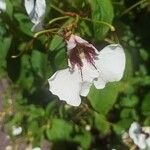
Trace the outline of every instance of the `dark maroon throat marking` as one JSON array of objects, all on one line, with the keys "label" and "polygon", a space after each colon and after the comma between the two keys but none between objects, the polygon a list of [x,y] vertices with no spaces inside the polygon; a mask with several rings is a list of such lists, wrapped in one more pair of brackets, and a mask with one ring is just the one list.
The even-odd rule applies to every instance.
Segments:
[{"label": "dark maroon throat marking", "polygon": [[96,53],[94,48],[86,45],[86,44],[77,43],[76,46],[75,48],[74,46],[74,48],[70,50],[69,54],[69,58],[71,65],[72,68],[74,68],[76,64],[79,68],[82,68],[83,66],[82,60],[84,57],[87,61],[88,62],[93,65],[94,63],[94,59],[95,59],[97,54]]}]

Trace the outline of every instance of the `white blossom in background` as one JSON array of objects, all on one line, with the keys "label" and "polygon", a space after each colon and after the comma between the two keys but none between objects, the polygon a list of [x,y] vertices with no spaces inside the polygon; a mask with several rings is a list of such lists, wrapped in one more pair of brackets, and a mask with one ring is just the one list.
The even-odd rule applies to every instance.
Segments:
[{"label": "white blossom in background", "polygon": [[86,125],[85,128],[86,131],[90,131],[91,129],[91,125]]},{"label": "white blossom in background", "polygon": [[[150,150],[150,127],[141,127],[137,122],[133,122],[130,127],[129,130],[129,132],[127,133],[125,132],[124,136],[127,135],[125,136],[129,139],[127,139],[131,144],[131,139],[135,145],[142,150],[146,150],[144,149]],[[132,147],[132,144],[131,145]]]},{"label": "white blossom in background", "polygon": [[40,147],[36,147],[31,150],[42,150]]},{"label": "white blossom in background", "polygon": [[123,48],[118,44],[112,44],[105,47],[99,52],[94,46],[86,41],[80,37],[72,34],[68,40],[66,41],[67,43],[68,63],[69,67],[65,69],[57,71],[52,77],[48,79],[49,85],[50,85],[49,89],[53,94],[58,96],[60,100],[64,100],[65,101],[69,104],[75,106],[79,106],[81,102],[81,100],[80,96],[87,96],[89,92],[90,88],[93,83],[97,89],[103,89],[108,82],[119,81],[122,77],[124,72],[125,66],[125,56]]},{"label": "white blossom in background", "polygon": [[6,4],[5,0],[0,0],[0,14],[1,12],[6,10]]},{"label": "white blossom in background", "polygon": [[25,150],[43,150],[39,147],[34,147],[33,149],[32,144],[29,144],[28,147],[27,146]]},{"label": "white blossom in background", "polygon": [[43,22],[46,10],[46,4],[45,0],[24,0],[25,10],[26,8],[27,14],[28,14],[30,18],[32,23],[34,23],[34,25],[31,30],[33,32],[37,32],[43,29]]},{"label": "white blossom in background", "polygon": [[9,145],[5,147],[5,150],[13,150],[13,147]]},{"label": "white blossom in background", "polygon": [[13,126],[12,129],[12,135],[15,136],[20,135],[22,132],[22,128],[20,127]]}]

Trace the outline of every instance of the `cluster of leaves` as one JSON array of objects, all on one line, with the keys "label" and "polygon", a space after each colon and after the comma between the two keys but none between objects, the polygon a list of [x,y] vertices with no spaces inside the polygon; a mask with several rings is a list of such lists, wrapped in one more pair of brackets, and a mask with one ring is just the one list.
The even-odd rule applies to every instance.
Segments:
[{"label": "cluster of leaves", "polygon": [[[127,13],[126,8],[132,5],[128,0],[117,1],[105,0],[74,0],[76,1],[67,0],[62,2],[58,0],[47,1],[47,10],[45,20],[45,28],[44,32],[34,33],[31,32],[32,23],[26,13],[23,5],[20,0],[7,0],[7,9],[5,13],[0,14],[0,78],[2,79],[8,76],[11,80],[10,87],[4,95],[4,101],[15,101],[11,107],[12,113],[9,113],[4,121],[4,128],[11,136],[11,129],[13,125],[23,127],[23,133],[19,136],[23,137],[24,141],[29,142],[36,146],[40,146],[45,139],[52,143],[54,149],[69,149],[71,148],[76,149],[80,147],[83,149],[91,149],[95,150],[100,149],[123,148],[120,135],[127,130],[130,125],[133,121],[138,121],[145,125],[150,125],[150,95],[149,91],[150,85],[150,79],[148,67],[149,56],[148,51],[149,48],[148,43],[143,43],[149,38],[145,35],[149,30],[148,25],[142,24],[144,34],[138,31],[139,27],[141,29],[140,23],[135,27],[134,20],[140,19],[137,13],[142,13],[145,18],[149,15],[147,3],[141,4],[127,15],[121,16],[121,12]],[[96,90],[93,86],[87,98],[83,98],[81,106],[77,108],[68,106],[62,102],[58,101],[57,97],[52,95],[48,90],[47,80],[56,70],[66,68],[67,64],[66,47],[64,39],[57,34],[62,29],[76,23],[77,27],[73,31],[91,42],[97,42],[99,46],[104,44],[104,39],[111,41],[116,39],[116,34],[119,40],[125,49],[126,53],[126,68],[124,78],[121,82],[108,84],[104,90]],[[65,16],[67,12],[74,12],[80,16]],[[113,22],[116,32],[109,32],[109,29],[114,30],[113,26],[109,25]],[[57,32],[48,32],[55,28]],[[10,109],[6,102],[5,109]],[[19,138],[12,136],[12,139]],[[14,96],[12,98],[12,92]]]}]

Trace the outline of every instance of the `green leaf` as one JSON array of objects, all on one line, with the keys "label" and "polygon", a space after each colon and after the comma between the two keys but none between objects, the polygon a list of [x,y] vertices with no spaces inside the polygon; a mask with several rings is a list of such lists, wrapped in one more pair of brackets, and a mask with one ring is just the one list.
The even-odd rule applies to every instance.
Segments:
[{"label": "green leaf", "polygon": [[48,131],[46,132],[48,139],[53,141],[62,140],[70,140],[71,136],[71,134],[73,131],[73,126],[69,123],[63,120],[60,119],[56,119],[56,118],[52,120],[51,127],[51,128],[46,130]]},{"label": "green leaf", "polygon": [[134,120],[139,121],[139,117],[137,111],[132,108],[123,108],[120,114],[120,118],[124,119],[127,118],[132,118]]},{"label": "green leaf", "polygon": [[12,19],[13,15],[13,6],[12,1],[8,0],[6,0],[6,12],[11,19]]},{"label": "green leaf", "polygon": [[67,55],[65,51],[65,49],[60,50],[57,54],[56,53],[55,60],[54,61],[57,69],[63,69],[67,67]]},{"label": "green leaf", "polygon": [[16,20],[17,20],[19,24],[18,28],[24,33],[30,36],[33,36],[33,33],[31,32],[32,24],[29,18],[25,15],[21,13],[15,13],[14,16]]},{"label": "green leaf", "polygon": [[31,114],[28,118],[29,121],[33,121],[35,119],[39,119],[41,117],[42,119],[45,115],[45,112],[43,108],[42,107],[38,107],[38,108],[33,105],[30,105],[29,109],[28,110],[32,115]]},{"label": "green leaf", "polygon": [[94,123],[96,127],[100,132],[101,134],[106,135],[110,133],[111,132],[110,128],[110,124],[105,117],[106,116],[96,113],[95,114],[95,118]]},{"label": "green leaf", "polygon": [[144,114],[142,115],[149,116],[150,114],[150,91],[144,98],[143,103],[142,101],[141,112]]},{"label": "green leaf", "polygon": [[144,126],[150,126],[150,116],[146,116],[148,117],[144,120]]},{"label": "green leaf", "polygon": [[50,44],[50,47],[49,48],[52,53],[53,51],[53,56],[52,54],[50,60],[52,63],[52,68],[53,66],[54,70],[63,69],[67,67],[67,58],[66,49],[66,45],[63,38],[56,35],[52,40]]},{"label": "green leaf", "polygon": [[138,104],[139,100],[137,96],[136,95],[132,95],[131,97],[128,96],[122,99],[120,103],[121,106],[128,107],[134,107]]},{"label": "green leaf", "polygon": [[120,118],[129,118],[131,114],[132,109],[130,108],[126,108],[122,109],[122,110],[120,114]]},{"label": "green leaf", "polygon": [[49,117],[54,109],[55,107],[56,109],[56,101],[52,101],[51,103],[50,101],[46,107],[45,113],[47,117]]},{"label": "green leaf", "polygon": [[[130,78],[131,80],[131,78],[133,75],[133,60],[132,56],[131,51],[126,50],[125,53],[127,59],[126,60],[126,65],[124,75],[124,80],[128,81]],[[126,49],[131,49],[128,47],[126,47]],[[127,81],[126,85],[127,83],[129,84],[131,83],[129,83]],[[129,86],[131,85],[127,85]]]},{"label": "green leaf", "polygon": [[[90,1],[92,12],[92,20],[95,21],[101,21],[106,22],[110,24],[111,24],[114,16],[113,8],[112,4],[110,0],[92,0]],[[105,37],[107,32],[108,32],[109,28],[107,25],[102,24],[98,23],[94,23],[94,32],[95,36],[97,39],[101,39]]]},{"label": "green leaf", "polygon": [[89,99],[91,104],[95,110],[105,115],[111,110],[113,106],[117,99],[118,94],[122,87],[120,86],[121,84],[119,86],[119,82],[118,84],[114,83],[115,84],[107,84],[105,88],[100,90],[97,90],[94,86],[92,87],[88,96]]},{"label": "green leaf", "polygon": [[55,35],[50,44],[49,50],[50,48],[50,51],[58,51],[64,48],[65,47],[65,43],[63,38],[59,36],[56,35],[56,37]]},{"label": "green leaf", "polygon": [[87,36],[91,37],[92,35],[91,31],[89,27],[85,22],[86,21],[80,21],[79,25],[80,27],[79,26],[80,34],[80,35],[84,36],[88,37]]},{"label": "green leaf", "polygon": [[0,67],[6,67],[6,57],[11,44],[12,37],[5,37],[1,39],[0,42]]},{"label": "green leaf", "polygon": [[47,68],[48,66],[47,55],[36,50],[33,50],[32,52],[31,61],[34,72],[39,76],[43,78],[46,78],[46,74],[49,69]]},{"label": "green leaf", "polygon": [[145,61],[147,61],[149,57],[149,54],[147,50],[146,52],[146,50],[142,48],[139,50],[141,58]]},{"label": "green leaf", "polygon": [[18,80],[18,84],[19,84],[21,88],[29,90],[31,90],[32,87],[33,89],[33,83],[34,79],[31,69],[30,59],[29,55],[23,55],[21,59],[21,66],[20,75]]},{"label": "green leaf", "polygon": [[36,145],[40,145],[40,144],[43,140],[44,136],[43,131],[43,129],[40,125],[36,119],[36,121],[34,120],[29,122],[28,121],[28,125],[27,128],[28,126],[27,130],[28,128],[28,133],[30,133],[31,134],[33,138],[33,143],[32,141],[33,146]]},{"label": "green leaf", "polygon": [[123,132],[127,131],[133,121],[133,120],[129,118],[127,119],[123,119],[114,124],[113,125],[113,129],[116,133],[117,134],[122,135]]},{"label": "green leaf", "polygon": [[87,130],[82,130],[81,132],[77,134],[73,140],[74,141],[79,143],[83,149],[89,149],[90,146],[92,141],[92,137],[90,133],[91,132],[85,131]]}]

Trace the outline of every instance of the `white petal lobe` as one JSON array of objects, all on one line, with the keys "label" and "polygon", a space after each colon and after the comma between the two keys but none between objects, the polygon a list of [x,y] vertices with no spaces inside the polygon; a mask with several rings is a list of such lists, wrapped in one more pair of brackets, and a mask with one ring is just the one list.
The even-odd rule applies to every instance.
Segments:
[{"label": "white petal lobe", "polygon": [[35,11],[38,17],[37,18],[37,22],[42,21],[44,18],[45,13],[46,9],[46,4],[45,0],[36,0],[35,7]]},{"label": "white petal lobe", "polygon": [[71,50],[75,47],[77,43],[75,41],[75,36],[72,34],[69,39],[67,42],[66,40],[67,44],[67,49],[69,53],[70,51]]},{"label": "white petal lobe", "polygon": [[106,83],[108,82],[119,81],[122,77],[124,72],[125,66],[125,54],[123,48],[118,44],[112,44],[105,47],[100,51],[98,56],[96,60],[95,59],[95,64],[99,72],[99,77],[95,82],[94,80],[95,87],[99,89],[104,88]]},{"label": "white petal lobe", "polygon": [[1,12],[1,11],[5,11],[6,9],[6,4],[5,0],[0,0],[0,14]]},{"label": "white petal lobe", "polygon": [[32,23],[34,23],[34,26],[32,27],[32,31],[35,32],[42,30],[43,28],[42,26],[43,22],[46,9],[46,4],[45,0],[35,0],[37,1],[31,0],[25,0],[24,4],[25,6],[25,10],[26,8],[27,14],[28,14],[30,18]]},{"label": "white petal lobe", "polygon": [[81,88],[80,95],[86,97],[88,94],[90,90],[90,88],[92,84],[93,83],[87,82],[83,82],[81,86]]},{"label": "white petal lobe", "polygon": [[94,78],[95,78],[99,77],[99,73],[97,69],[85,59],[82,59],[83,66],[82,69],[82,75],[83,81],[86,81],[91,83],[92,81],[93,83]]},{"label": "white petal lobe", "polygon": [[40,22],[34,25],[33,26],[31,30],[33,32],[39,32],[37,31],[43,30],[43,24],[44,23]]},{"label": "white petal lobe", "polygon": [[24,2],[25,8],[27,12],[28,16],[29,14],[30,19],[32,19],[34,14],[34,10],[35,12],[34,7],[34,0],[25,0]]},{"label": "white petal lobe", "polygon": [[77,43],[84,44],[89,44],[87,41],[76,35],[74,35],[75,40]]},{"label": "white petal lobe", "polygon": [[58,96],[60,100],[64,100],[65,101],[69,104],[75,106],[79,106],[81,102],[81,99],[79,95],[80,94],[81,86],[81,77],[79,72],[70,72],[70,70],[69,69],[66,69],[58,71],[49,79],[48,80],[50,87],[49,89],[53,94]]}]

